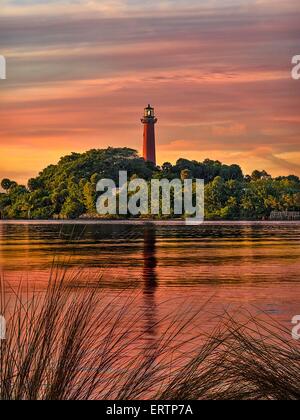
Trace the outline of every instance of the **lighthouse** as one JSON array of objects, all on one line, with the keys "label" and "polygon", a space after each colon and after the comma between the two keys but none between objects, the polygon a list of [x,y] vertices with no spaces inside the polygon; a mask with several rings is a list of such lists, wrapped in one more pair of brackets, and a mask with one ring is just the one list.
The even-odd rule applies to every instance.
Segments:
[{"label": "lighthouse", "polygon": [[155,116],[154,108],[149,104],[144,111],[144,116],[141,120],[144,126],[143,152],[143,156],[145,161],[152,162],[156,166],[156,156],[155,133],[155,124],[157,123],[157,119]]}]

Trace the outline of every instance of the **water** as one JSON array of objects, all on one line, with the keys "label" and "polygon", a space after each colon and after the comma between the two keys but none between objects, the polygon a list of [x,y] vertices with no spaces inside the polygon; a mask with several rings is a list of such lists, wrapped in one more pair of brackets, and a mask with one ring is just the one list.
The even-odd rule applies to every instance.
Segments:
[{"label": "water", "polygon": [[[72,273],[82,270],[82,278],[89,278],[91,287],[98,287],[106,291],[106,296],[113,296],[121,291],[136,297],[136,305],[141,313],[138,330],[153,324],[166,313],[180,311],[197,311],[203,307],[203,315],[197,326],[206,329],[211,327],[215,316],[227,311],[248,310],[255,314],[265,313],[289,326],[294,315],[300,313],[300,223],[208,223],[200,226],[124,224],[107,223],[103,224],[49,223],[12,223],[0,222],[0,265],[5,285],[28,284],[37,288],[45,289],[54,260],[67,266]],[[71,285],[75,288],[83,285],[77,277]],[[101,275],[101,280],[99,284],[94,280]]]}]

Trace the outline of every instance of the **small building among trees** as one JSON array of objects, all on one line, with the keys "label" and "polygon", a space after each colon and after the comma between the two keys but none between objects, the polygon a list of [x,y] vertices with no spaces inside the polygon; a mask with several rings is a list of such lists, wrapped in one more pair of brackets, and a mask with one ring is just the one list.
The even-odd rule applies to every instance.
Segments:
[{"label": "small building among trees", "polygon": [[279,221],[287,221],[300,220],[300,212],[292,211],[272,211],[270,215],[270,220]]}]

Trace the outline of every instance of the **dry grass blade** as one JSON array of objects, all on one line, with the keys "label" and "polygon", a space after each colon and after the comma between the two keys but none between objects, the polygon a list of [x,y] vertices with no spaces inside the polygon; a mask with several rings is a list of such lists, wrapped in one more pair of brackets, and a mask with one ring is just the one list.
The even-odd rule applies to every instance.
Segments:
[{"label": "dry grass blade", "polygon": [[272,320],[255,319],[249,314],[238,322],[228,312],[209,336],[193,334],[193,327],[197,314],[187,315],[185,319],[170,314],[155,324],[160,334],[146,351],[138,346],[148,332],[134,333],[139,314],[135,309],[135,299],[130,295],[122,293],[104,302],[102,288],[88,285],[79,289],[70,286],[75,283],[84,283],[84,276],[79,272],[70,280],[66,271],[53,272],[46,292],[25,292],[21,286],[7,292],[7,287],[1,279],[1,313],[6,314],[8,331],[7,339],[0,342],[0,400],[36,400],[141,399],[193,400],[198,399],[283,399],[298,400],[300,396],[300,351],[295,342],[290,342],[290,333]]}]

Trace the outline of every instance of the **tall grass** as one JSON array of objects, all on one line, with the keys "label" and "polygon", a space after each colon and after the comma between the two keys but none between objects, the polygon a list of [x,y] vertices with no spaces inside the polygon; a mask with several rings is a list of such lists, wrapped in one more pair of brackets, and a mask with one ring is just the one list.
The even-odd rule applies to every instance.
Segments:
[{"label": "tall grass", "polygon": [[52,273],[46,292],[26,291],[21,286],[16,290],[4,290],[3,281],[1,288],[1,312],[7,318],[7,339],[0,342],[0,400],[25,400],[150,399],[184,400],[193,399],[300,399],[300,351],[296,343],[290,341],[290,334],[273,321],[255,319],[249,315],[238,323],[226,313],[217,327],[207,336],[193,333],[193,324],[196,320],[196,314],[187,316],[183,321],[173,315],[160,320],[156,325],[161,332],[153,344],[146,350],[139,346],[147,331],[134,332],[139,317],[134,298],[123,294],[106,300],[99,288],[86,286],[81,289],[72,287],[80,273],[69,279],[66,272]]}]

